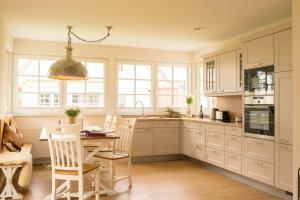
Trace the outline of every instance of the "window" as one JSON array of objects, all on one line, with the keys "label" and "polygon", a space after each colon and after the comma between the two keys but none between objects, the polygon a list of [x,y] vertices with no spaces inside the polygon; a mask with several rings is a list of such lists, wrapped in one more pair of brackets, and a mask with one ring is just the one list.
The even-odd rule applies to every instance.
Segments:
[{"label": "window", "polygon": [[67,105],[75,105],[83,107],[99,107],[103,108],[105,106],[104,97],[104,63],[96,62],[81,62],[87,67],[88,73],[88,80],[80,81],[66,81],[67,83],[67,91],[66,89],[67,97]]},{"label": "window", "polygon": [[20,58],[17,62],[18,66],[18,81],[17,85],[18,97],[17,107],[59,107],[59,80],[47,79],[47,73],[49,68],[54,61],[55,60],[45,60],[24,58]]},{"label": "window", "polygon": [[117,108],[135,108],[135,103],[139,101],[143,103],[145,108],[149,108],[153,107],[152,100],[152,69],[151,65],[143,64],[124,64],[118,64],[118,80],[117,99],[118,97],[117,104]]},{"label": "window", "polygon": [[188,87],[188,67],[185,65],[178,65],[174,66],[170,65],[159,65],[158,68],[158,75],[157,80],[158,78],[157,87],[157,107],[172,107],[177,108],[186,107],[185,100],[185,96],[187,95]]}]

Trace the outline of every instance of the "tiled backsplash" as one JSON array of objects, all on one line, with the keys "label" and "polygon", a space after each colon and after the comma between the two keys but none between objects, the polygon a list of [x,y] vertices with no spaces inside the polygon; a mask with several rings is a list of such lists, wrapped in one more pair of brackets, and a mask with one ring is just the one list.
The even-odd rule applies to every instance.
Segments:
[{"label": "tiled backsplash", "polygon": [[217,97],[217,108],[224,111],[229,111],[230,118],[233,120],[235,120],[235,117],[238,116],[242,116],[242,110],[243,106],[242,96],[226,96],[222,97]]}]

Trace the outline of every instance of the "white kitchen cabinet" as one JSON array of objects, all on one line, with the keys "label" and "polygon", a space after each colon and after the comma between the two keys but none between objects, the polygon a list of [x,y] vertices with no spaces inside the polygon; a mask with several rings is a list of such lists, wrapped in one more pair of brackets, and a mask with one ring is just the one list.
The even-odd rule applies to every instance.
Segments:
[{"label": "white kitchen cabinet", "polygon": [[292,98],[293,94],[293,87],[292,72],[290,71],[291,72],[286,72],[276,73],[275,76],[275,141],[279,143],[288,144],[293,144],[293,131],[292,129],[293,125],[292,121],[293,111],[293,102]]},{"label": "white kitchen cabinet", "polygon": [[162,120],[160,121],[154,121],[154,128],[179,128],[180,126],[180,121],[178,120]]},{"label": "white kitchen cabinet", "polygon": [[260,161],[250,158],[244,157],[243,160],[243,175],[261,182],[274,186],[274,165],[266,162]]},{"label": "white kitchen cabinet", "polygon": [[274,65],[274,38],[273,34],[271,35],[266,36],[250,41],[246,42],[244,46],[245,52],[245,69],[253,68],[271,65]]},{"label": "white kitchen cabinet", "polygon": [[217,67],[217,92],[220,93],[233,93],[237,91],[237,54],[236,49],[235,51],[231,51],[217,56]]},{"label": "white kitchen cabinet", "polygon": [[236,75],[237,75],[236,81],[237,80],[236,84],[237,92],[242,92],[244,87],[243,81],[244,73],[243,68],[244,70],[244,54],[242,49],[238,49],[237,52],[237,63],[236,68],[237,66],[236,73],[237,71]]},{"label": "white kitchen cabinet", "polygon": [[206,132],[211,132],[224,134],[225,128],[225,127],[221,125],[207,124],[206,127]]},{"label": "white kitchen cabinet", "polygon": [[254,159],[271,163],[274,163],[274,150],[275,152],[274,146],[274,142],[272,141],[265,140],[246,137],[245,139],[244,137],[244,156]]},{"label": "white kitchen cabinet", "polygon": [[205,146],[197,144],[194,144],[193,147],[193,153],[192,157],[199,160],[205,161],[205,156],[206,158],[205,153],[206,155],[205,147]]},{"label": "white kitchen cabinet", "polygon": [[204,83],[203,81],[204,87],[204,94],[211,94],[217,91],[217,70],[216,57],[211,57],[204,60],[204,69],[203,73],[204,77]]},{"label": "white kitchen cabinet", "polygon": [[206,130],[201,129],[203,130],[195,129],[193,129],[193,134],[194,140],[193,140],[195,144],[200,145],[205,145],[205,137],[206,139],[205,134],[206,136],[205,131]]},{"label": "white kitchen cabinet", "polygon": [[188,128],[184,128],[183,131],[182,136],[183,134],[182,140],[183,138],[182,147],[182,153],[184,154],[192,157],[193,155],[193,149],[194,151],[193,146],[194,148],[193,139],[193,129]]},{"label": "white kitchen cabinet", "polygon": [[214,165],[224,168],[224,151],[212,148],[206,147],[206,162],[207,162]]},{"label": "white kitchen cabinet", "polygon": [[286,191],[292,192],[293,190],[293,148],[291,145],[277,144],[275,146],[275,185],[276,187]]},{"label": "white kitchen cabinet", "polygon": [[206,132],[206,146],[209,147],[224,151],[224,134],[217,133],[211,132]]},{"label": "white kitchen cabinet", "polygon": [[242,128],[236,127],[225,126],[225,134],[228,135],[238,136],[242,136]]},{"label": "white kitchen cabinet", "polygon": [[180,133],[179,128],[154,128],[154,154],[156,155],[160,155],[179,154],[180,152]]},{"label": "white kitchen cabinet", "polygon": [[283,31],[282,31],[275,34],[274,38],[275,44],[274,48],[275,52],[275,72],[279,72],[288,71],[292,70],[292,54],[293,56],[292,49],[292,29],[288,29]]},{"label": "white kitchen cabinet", "polygon": [[236,154],[241,155],[242,149],[242,141],[241,137],[237,136],[227,135],[225,135],[225,151],[228,152]]},{"label": "white kitchen cabinet", "polygon": [[153,145],[154,145],[153,140],[154,137],[153,132],[153,128],[137,128],[139,129],[135,129],[133,135],[132,152],[133,156],[149,156],[154,154]]},{"label": "white kitchen cabinet", "polygon": [[225,160],[224,164],[225,168],[226,169],[228,170],[236,173],[241,174],[242,170],[242,160],[240,155],[233,154],[231,153],[225,152]]}]

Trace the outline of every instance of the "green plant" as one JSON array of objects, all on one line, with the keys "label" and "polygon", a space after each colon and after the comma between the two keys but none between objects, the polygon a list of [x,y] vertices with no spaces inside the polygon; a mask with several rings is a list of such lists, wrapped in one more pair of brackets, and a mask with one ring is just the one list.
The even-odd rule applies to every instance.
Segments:
[{"label": "green plant", "polygon": [[177,118],[181,117],[181,114],[177,111],[176,111],[173,109],[169,107],[168,106],[165,112],[169,113],[168,114],[168,116]]},{"label": "green plant", "polygon": [[65,108],[64,113],[69,117],[75,117],[81,112],[79,107],[72,106],[74,107],[69,107]]},{"label": "green plant", "polygon": [[187,103],[189,105],[193,103],[193,96],[191,95],[189,95],[185,97],[186,101],[186,105]]}]

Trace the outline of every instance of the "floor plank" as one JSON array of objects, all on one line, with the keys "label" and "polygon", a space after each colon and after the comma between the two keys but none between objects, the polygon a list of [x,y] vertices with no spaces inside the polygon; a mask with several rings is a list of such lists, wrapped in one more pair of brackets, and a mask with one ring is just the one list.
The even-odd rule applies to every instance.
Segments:
[{"label": "floor plank", "polygon": [[[101,200],[186,200],[255,200],[259,199],[270,200],[274,200],[278,198],[249,186],[241,183],[234,180],[211,171],[203,167],[189,161],[182,160],[180,161],[175,161],[148,163],[133,164],[133,187],[129,192],[127,189],[127,181],[122,181],[116,185],[116,190],[120,193],[116,196],[102,197]],[[31,184],[28,189],[22,191],[25,196],[24,200],[36,200],[43,199],[51,190],[51,170],[47,169],[44,166],[38,165],[34,167],[33,177]],[[89,189],[88,182],[84,186]],[[71,188],[76,189],[76,184]],[[120,167],[120,171],[124,170]]]}]

